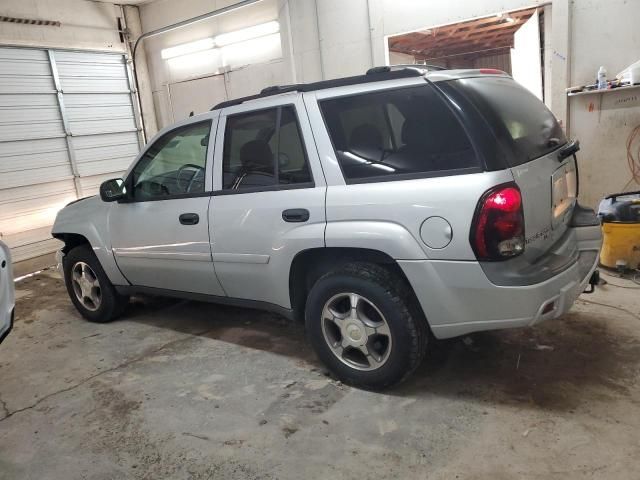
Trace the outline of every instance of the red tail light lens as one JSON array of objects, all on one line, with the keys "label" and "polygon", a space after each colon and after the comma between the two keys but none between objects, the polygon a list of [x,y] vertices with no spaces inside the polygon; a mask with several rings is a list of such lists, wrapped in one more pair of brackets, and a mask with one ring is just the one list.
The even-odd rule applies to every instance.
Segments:
[{"label": "red tail light lens", "polygon": [[481,69],[478,71],[482,74],[490,74],[496,75],[505,74],[505,72],[497,69]]},{"label": "red tail light lens", "polygon": [[498,186],[486,192],[480,200],[476,209],[472,226],[470,238],[471,244],[478,260],[501,260],[513,257],[523,253],[525,244],[524,235],[524,219],[521,193],[515,182]]}]

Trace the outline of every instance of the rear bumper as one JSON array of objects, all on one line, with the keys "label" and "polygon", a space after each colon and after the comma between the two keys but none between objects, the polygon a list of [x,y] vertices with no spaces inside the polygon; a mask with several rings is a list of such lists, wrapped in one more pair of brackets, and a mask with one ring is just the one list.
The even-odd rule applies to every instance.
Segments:
[{"label": "rear bumper", "polygon": [[575,243],[576,255],[574,261],[562,271],[539,283],[520,285],[497,285],[491,282],[478,262],[468,261],[440,261],[430,260],[398,262],[413,287],[434,334],[438,338],[449,338],[477,331],[528,326],[560,316],[567,312],[580,294],[585,290],[598,264],[598,254],[602,238],[598,230],[577,228],[572,233]]}]

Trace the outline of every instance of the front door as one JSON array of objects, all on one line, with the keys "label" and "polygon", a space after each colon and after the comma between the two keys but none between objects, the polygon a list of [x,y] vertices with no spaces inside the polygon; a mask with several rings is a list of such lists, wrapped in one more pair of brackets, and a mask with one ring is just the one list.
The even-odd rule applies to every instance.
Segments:
[{"label": "front door", "polygon": [[212,261],[208,227],[208,213],[211,196],[211,173],[212,151],[208,147],[213,124],[214,136],[217,117],[205,120],[186,122],[161,136],[146,149],[125,180],[129,195],[127,200],[114,204],[109,219],[113,251],[120,270],[133,285],[178,291],[217,295],[225,295],[216,277]]},{"label": "front door", "polygon": [[267,302],[288,308],[290,304],[288,279],[292,260],[302,250],[324,246],[326,184],[315,148],[309,123],[301,100],[298,96],[293,101],[281,98],[265,99],[257,110],[255,105],[238,105],[224,109],[220,121],[216,143],[214,189],[210,211],[210,225],[214,262],[217,274],[228,296]]}]

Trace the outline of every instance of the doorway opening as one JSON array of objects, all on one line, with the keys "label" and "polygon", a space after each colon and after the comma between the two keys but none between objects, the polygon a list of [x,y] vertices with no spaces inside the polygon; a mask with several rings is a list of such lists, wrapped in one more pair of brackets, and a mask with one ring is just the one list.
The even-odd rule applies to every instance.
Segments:
[{"label": "doorway opening", "polygon": [[544,40],[545,8],[528,8],[519,10],[500,12],[489,16],[471,19],[467,21],[431,27],[387,37],[387,56],[389,65],[406,64],[425,64],[450,69],[469,69],[492,68],[504,71],[527,88],[540,99],[544,100]]}]

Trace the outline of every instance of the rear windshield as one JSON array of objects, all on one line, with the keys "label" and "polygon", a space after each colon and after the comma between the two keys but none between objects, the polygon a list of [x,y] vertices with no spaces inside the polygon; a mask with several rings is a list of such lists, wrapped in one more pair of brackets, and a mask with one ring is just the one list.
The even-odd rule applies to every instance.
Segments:
[{"label": "rear windshield", "polygon": [[465,92],[489,121],[499,137],[506,137],[511,144],[516,155],[508,158],[512,166],[516,166],[545,155],[556,149],[567,142],[566,138],[558,121],[542,101],[512,79],[504,77],[478,77],[457,80],[454,82],[462,85]]},{"label": "rear windshield", "polygon": [[340,165],[347,183],[356,183],[461,173],[478,169],[479,164],[472,146],[464,130],[450,108],[433,88],[426,85],[391,90],[379,91],[321,101],[320,106]]}]

